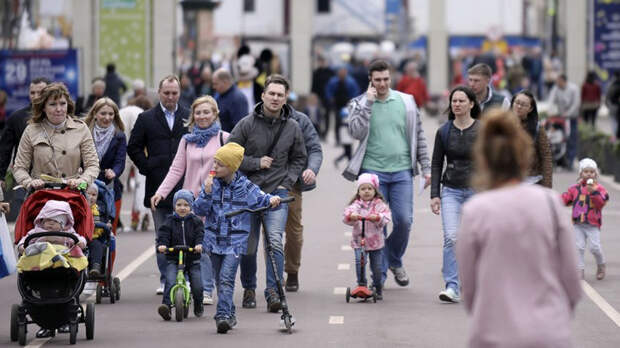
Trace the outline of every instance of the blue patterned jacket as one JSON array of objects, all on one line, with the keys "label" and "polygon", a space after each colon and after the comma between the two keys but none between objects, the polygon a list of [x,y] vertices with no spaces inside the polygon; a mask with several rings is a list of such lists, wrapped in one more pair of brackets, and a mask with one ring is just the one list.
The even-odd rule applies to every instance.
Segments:
[{"label": "blue patterned jacket", "polygon": [[231,211],[246,208],[254,209],[268,206],[272,196],[261,191],[259,187],[254,184],[238,171],[230,184],[226,184],[224,180],[214,178],[211,193],[206,193],[203,187],[198,197],[193,204],[193,210],[196,215],[205,216],[205,230],[203,248],[208,252],[218,254],[232,254],[236,255],[245,254],[247,250],[247,243],[250,230],[250,213],[244,213],[227,219],[224,214]]}]

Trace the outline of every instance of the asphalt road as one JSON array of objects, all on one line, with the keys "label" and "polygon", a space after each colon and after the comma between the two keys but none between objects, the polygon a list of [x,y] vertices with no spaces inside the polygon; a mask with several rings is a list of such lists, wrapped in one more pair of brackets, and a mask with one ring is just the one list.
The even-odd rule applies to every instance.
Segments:
[{"label": "asphalt road", "polygon": [[[349,228],[341,222],[341,212],[353,193],[353,184],[343,180],[332,161],[342,151],[325,144],[325,161],[319,177],[319,189],[304,195],[305,244],[300,275],[301,291],[287,294],[291,310],[297,321],[292,336],[279,330],[279,315],[267,313],[264,300],[260,294],[257,309],[240,309],[242,291],[238,281],[235,294],[239,324],[226,335],[217,335],[213,318],[215,306],[206,306],[204,316],[199,319],[192,317],[182,323],[162,321],[156,311],[161,299],[154,291],[158,284],[155,261],[152,255],[140,263],[140,257],[153,246],[153,231],[122,233],[118,236],[117,271],[124,275],[121,298],[115,305],[105,300],[96,307],[95,341],[86,341],[83,325],[78,334],[78,345],[102,347],[178,347],[201,346],[236,347],[374,347],[378,346],[401,347],[465,347],[468,333],[468,319],[462,305],[441,304],[437,296],[444,284],[441,277],[442,237],[440,217],[430,213],[428,191],[415,198],[414,226],[404,263],[412,279],[411,286],[400,288],[391,276],[387,282],[383,301],[378,303],[345,303],[344,287],[354,285],[355,279],[352,250],[347,250]],[[620,236],[617,232],[620,225],[620,185],[610,185],[603,181],[610,192],[611,200],[603,213],[602,243],[607,260],[608,276],[603,282],[595,280],[595,265],[591,255],[587,256],[586,281],[603,300],[594,300],[585,295],[578,307],[573,325],[575,347],[620,347],[620,318],[612,319],[620,309]],[[17,346],[9,340],[9,322],[10,304],[20,302],[15,275],[0,280],[0,313],[5,319],[0,322],[0,346]],[[37,328],[33,324],[29,329],[29,344],[34,347],[68,345],[68,335],[58,335],[49,341],[33,339]],[[566,189],[576,178],[576,173],[555,173],[554,184],[557,190]],[[424,124],[431,145],[438,122],[429,118]],[[264,287],[264,263],[259,263],[259,294]],[[126,210],[129,204],[125,202],[123,220],[129,220]],[[131,272],[127,267],[132,263],[138,266]],[[606,308],[609,316],[600,308]]]}]

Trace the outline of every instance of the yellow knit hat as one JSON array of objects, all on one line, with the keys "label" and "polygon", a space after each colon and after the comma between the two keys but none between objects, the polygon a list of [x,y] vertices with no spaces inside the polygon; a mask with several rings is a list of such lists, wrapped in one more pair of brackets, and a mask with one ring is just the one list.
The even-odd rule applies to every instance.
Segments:
[{"label": "yellow knit hat", "polygon": [[231,142],[226,144],[216,151],[214,158],[222,163],[234,172],[237,171],[243,159],[244,153],[244,149],[241,145]]}]

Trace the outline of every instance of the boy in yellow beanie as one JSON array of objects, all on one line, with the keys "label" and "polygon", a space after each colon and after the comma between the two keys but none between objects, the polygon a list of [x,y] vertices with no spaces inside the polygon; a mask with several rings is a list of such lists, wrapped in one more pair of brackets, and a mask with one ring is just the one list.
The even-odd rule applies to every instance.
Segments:
[{"label": "boy in yellow beanie", "polygon": [[247,242],[250,230],[250,214],[241,214],[231,218],[224,217],[227,212],[246,208],[254,209],[271,205],[275,209],[280,203],[280,197],[267,194],[263,192],[243,175],[237,171],[243,159],[244,148],[236,143],[227,143],[216,152],[214,159],[214,175],[206,179],[199,196],[193,204],[194,214],[205,217],[205,231],[203,245],[211,260],[217,287],[217,306],[215,318],[218,333],[225,333],[236,325],[235,307],[233,303],[234,284],[241,255],[245,254],[247,250]]}]

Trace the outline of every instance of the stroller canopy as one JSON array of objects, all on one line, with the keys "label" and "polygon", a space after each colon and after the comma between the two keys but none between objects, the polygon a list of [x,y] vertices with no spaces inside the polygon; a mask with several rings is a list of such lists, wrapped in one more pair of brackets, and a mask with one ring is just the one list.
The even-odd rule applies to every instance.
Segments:
[{"label": "stroller canopy", "polygon": [[34,221],[42,208],[48,200],[56,200],[68,202],[71,208],[75,222],[74,227],[75,231],[89,241],[92,239],[92,234],[94,226],[94,221],[92,212],[85,197],[80,192],[69,189],[43,189],[35,192],[26,198],[21,209],[15,225],[15,244],[34,227]]}]

